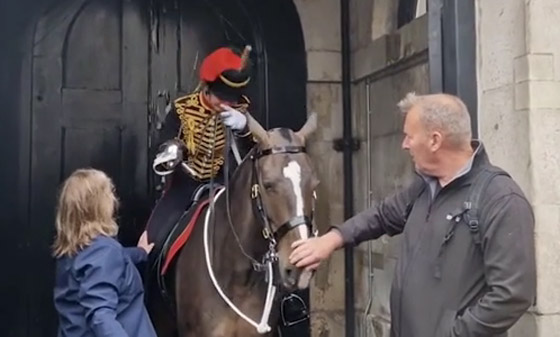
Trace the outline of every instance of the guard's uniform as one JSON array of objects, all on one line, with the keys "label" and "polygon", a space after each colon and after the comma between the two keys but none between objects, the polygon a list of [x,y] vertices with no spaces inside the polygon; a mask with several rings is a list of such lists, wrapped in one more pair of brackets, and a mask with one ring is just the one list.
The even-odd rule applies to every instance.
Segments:
[{"label": "guard's uniform", "polygon": [[[179,146],[184,163],[188,165],[188,170],[179,162],[166,175],[166,185],[163,193],[152,213],[147,226],[149,241],[155,243],[154,249],[151,255],[158,254],[163,242],[180,217],[191,204],[192,198],[199,187],[210,182],[223,183],[225,156],[231,152],[225,151],[226,139],[226,125],[219,111],[214,110],[205,99],[205,90],[225,102],[230,102],[229,106],[236,110],[237,118],[246,118],[240,114],[246,114],[250,107],[250,100],[243,94],[250,80],[250,70],[243,58],[228,48],[220,48],[208,56],[201,65],[200,76],[204,88],[174,101],[173,108],[168,114],[159,137],[161,146],[161,153],[168,150],[170,141]],[[232,127],[235,141],[243,155],[254,144],[252,136],[245,123],[245,127],[236,130]],[[230,169],[235,161],[230,160]]]}]

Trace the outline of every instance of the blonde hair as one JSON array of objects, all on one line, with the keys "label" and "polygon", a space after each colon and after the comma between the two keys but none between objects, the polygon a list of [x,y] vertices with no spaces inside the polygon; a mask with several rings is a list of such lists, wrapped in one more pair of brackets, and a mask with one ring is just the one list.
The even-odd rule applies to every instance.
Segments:
[{"label": "blonde hair", "polygon": [[71,256],[90,244],[93,239],[99,235],[115,236],[119,230],[114,217],[115,211],[118,206],[118,202],[114,192],[114,187],[110,178],[103,172],[93,169],[78,169],[67,178],[62,187],[59,198],[56,219],[56,236],[53,246],[53,253],[54,257]]}]

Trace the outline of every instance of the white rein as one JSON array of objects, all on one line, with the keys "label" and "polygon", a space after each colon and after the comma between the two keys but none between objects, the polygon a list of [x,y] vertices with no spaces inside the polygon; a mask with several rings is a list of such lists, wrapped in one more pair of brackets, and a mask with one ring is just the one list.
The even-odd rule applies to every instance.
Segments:
[{"label": "white rein", "polygon": [[275,294],[276,292],[276,288],[273,284],[273,268],[271,260],[267,261],[268,279],[268,285],[267,294],[260,322],[258,323],[254,321],[246,315],[238,308],[235,305],[225,294],[216,280],[210,260],[210,252],[208,241],[208,230],[210,218],[210,214],[213,214],[215,201],[216,202],[219,197],[225,190],[223,187],[220,191],[218,191],[207,212],[206,213],[204,225],[204,246],[207,269],[208,269],[209,275],[215,288],[223,299],[229,306],[233,310],[242,318],[256,329],[259,334],[263,334],[271,331],[271,328],[268,323],[269,317],[271,312]]}]

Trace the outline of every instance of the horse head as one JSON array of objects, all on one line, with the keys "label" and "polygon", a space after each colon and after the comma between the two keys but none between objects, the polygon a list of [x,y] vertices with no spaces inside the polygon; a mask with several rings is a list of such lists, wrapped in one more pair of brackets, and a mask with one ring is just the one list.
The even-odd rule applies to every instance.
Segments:
[{"label": "horse head", "polygon": [[253,153],[254,170],[252,186],[252,196],[264,227],[264,235],[275,248],[280,283],[287,290],[304,289],[308,287],[312,276],[312,271],[305,271],[290,264],[288,257],[292,249],[291,245],[296,241],[314,236],[313,221],[315,198],[315,190],[319,182],[311,160],[305,149],[306,142],[317,126],[317,117],[314,112],[299,131],[283,128],[278,128],[267,131],[254,119],[248,114],[248,126],[257,143],[256,148]]}]

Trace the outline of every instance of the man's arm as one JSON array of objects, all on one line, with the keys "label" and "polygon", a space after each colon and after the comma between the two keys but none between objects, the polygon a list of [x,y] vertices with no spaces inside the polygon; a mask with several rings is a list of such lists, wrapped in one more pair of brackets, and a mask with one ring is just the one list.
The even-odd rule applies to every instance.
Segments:
[{"label": "man's arm", "polygon": [[357,245],[364,241],[378,238],[385,234],[391,236],[402,233],[406,222],[407,213],[424,188],[424,181],[417,175],[414,181],[409,185],[403,189],[381,201],[370,208],[359,213],[342,224],[334,227],[341,235],[345,245]]},{"label": "man's arm", "polygon": [[457,318],[450,336],[457,337],[472,337],[498,335],[505,332],[514,325],[532,304],[536,293],[536,276],[534,234],[534,219],[531,207],[524,197],[514,193],[500,198],[487,207],[490,211],[484,222],[486,231],[482,239],[483,248],[484,270],[489,291],[473,306],[466,309],[463,315]]},{"label": "man's arm", "polygon": [[416,200],[424,189],[424,181],[417,175],[414,181],[408,186],[370,208],[356,215],[341,225],[332,227],[327,233],[318,238],[297,241],[292,246],[293,250],[289,258],[290,262],[298,267],[313,269],[317,268],[320,262],[330,256],[335,250],[347,245],[357,245],[366,240],[378,238],[384,234],[395,235],[403,231],[407,218],[408,213]]}]

